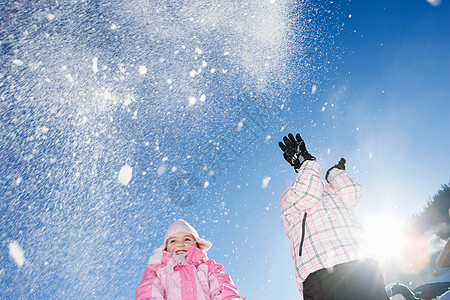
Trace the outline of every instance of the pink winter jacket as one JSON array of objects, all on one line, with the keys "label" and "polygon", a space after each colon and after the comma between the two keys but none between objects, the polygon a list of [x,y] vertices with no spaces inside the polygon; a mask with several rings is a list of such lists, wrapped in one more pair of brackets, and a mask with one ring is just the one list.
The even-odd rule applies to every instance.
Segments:
[{"label": "pink winter jacket", "polygon": [[170,253],[164,251],[157,253],[151,258],[136,292],[136,299],[165,300],[222,300],[241,299],[240,295],[237,289],[234,285],[230,276],[224,273],[224,269],[222,265],[215,263],[213,259],[208,259],[205,253],[201,250],[194,246],[189,252],[186,258],[187,265],[176,265],[171,271],[167,265],[172,256]]}]

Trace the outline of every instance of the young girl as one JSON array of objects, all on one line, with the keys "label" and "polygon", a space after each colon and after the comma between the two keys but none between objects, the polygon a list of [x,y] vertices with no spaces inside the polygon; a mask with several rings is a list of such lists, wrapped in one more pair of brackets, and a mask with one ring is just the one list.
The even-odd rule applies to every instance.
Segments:
[{"label": "young girl", "polygon": [[136,299],[175,300],[223,300],[242,299],[230,276],[224,273],[224,269],[222,265],[215,263],[213,259],[208,259],[206,253],[213,246],[210,242],[200,238],[196,230],[184,220],[180,219],[170,225],[166,232],[163,245],[154,251],[154,255],[150,258],[143,277],[137,288],[136,295]]}]

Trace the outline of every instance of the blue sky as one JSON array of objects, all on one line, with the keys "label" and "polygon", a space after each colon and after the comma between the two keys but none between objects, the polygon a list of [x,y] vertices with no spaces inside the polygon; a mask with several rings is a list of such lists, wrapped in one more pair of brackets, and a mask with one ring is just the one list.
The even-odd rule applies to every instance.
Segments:
[{"label": "blue sky", "polygon": [[187,219],[213,246],[208,256],[223,264],[246,299],[299,299],[288,243],[279,214],[279,194],[296,179],[292,168],[285,162],[276,143],[289,132],[302,134],[310,151],[326,170],[344,156],[347,160],[347,168],[367,190],[358,212],[364,225],[392,217],[402,222],[408,215],[418,212],[450,177],[449,129],[450,11],[449,2],[405,1],[314,1],[296,4],[286,1],[252,1],[231,5],[218,0],[205,5],[200,1],[165,1],[155,4],[135,0],[68,3],[3,1],[0,5],[0,42],[1,158],[0,277],[1,297],[66,298],[101,298],[132,299],[152,251],[161,244],[165,228],[178,218]]}]

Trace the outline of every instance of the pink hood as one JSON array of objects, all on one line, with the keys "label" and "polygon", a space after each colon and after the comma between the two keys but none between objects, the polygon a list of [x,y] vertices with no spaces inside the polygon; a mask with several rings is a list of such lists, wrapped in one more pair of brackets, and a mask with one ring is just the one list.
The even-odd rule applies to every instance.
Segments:
[{"label": "pink hood", "polygon": [[163,244],[160,247],[155,250],[155,252],[162,251],[165,249],[166,245],[166,241],[174,234],[178,232],[185,232],[190,234],[194,236],[198,245],[201,250],[207,251],[211,248],[212,244],[208,241],[199,237],[199,235],[195,229],[188,223],[184,220],[182,219],[178,219],[178,220],[171,224],[166,231]]}]

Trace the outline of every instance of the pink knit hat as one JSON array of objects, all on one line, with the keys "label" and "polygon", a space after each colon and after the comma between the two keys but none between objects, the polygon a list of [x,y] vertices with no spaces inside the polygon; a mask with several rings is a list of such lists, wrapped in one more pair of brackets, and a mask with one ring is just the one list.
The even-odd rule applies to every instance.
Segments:
[{"label": "pink knit hat", "polygon": [[185,232],[190,234],[194,236],[195,239],[199,246],[199,248],[205,252],[209,250],[211,248],[212,244],[212,243],[201,238],[199,236],[196,230],[189,224],[185,221],[181,219],[179,219],[168,227],[168,228],[165,235],[163,244],[158,248],[154,252],[163,251],[166,247],[166,243],[169,238],[174,234],[180,232]]}]

